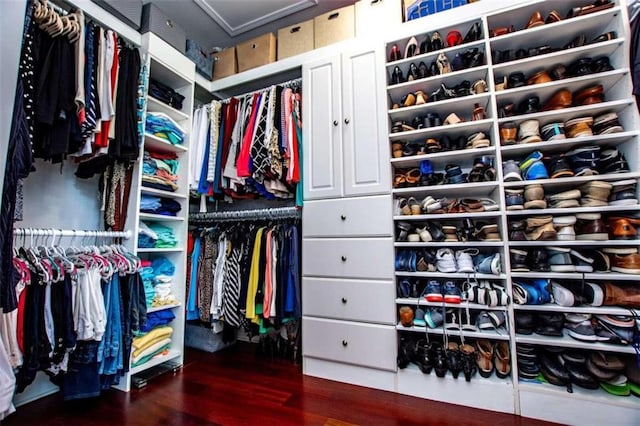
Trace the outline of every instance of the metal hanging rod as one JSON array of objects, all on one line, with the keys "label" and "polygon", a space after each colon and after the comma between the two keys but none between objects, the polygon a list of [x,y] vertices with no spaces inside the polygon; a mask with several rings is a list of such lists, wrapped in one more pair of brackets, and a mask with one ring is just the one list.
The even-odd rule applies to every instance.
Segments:
[{"label": "metal hanging rod", "polygon": [[99,237],[122,238],[128,239],[131,238],[131,231],[108,231],[86,230],[67,230],[48,228],[16,228],[12,231],[14,236],[39,236],[62,237]]},{"label": "metal hanging rod", "polygon": [[189,221],[197,222],[228,221],[237,221],[257,219],[276,219],[299,218],[301,217],[301,209],[294,206],[290,207],[286,207],[259,209],[250,210],[228,211],[205,213],[194,213],[189,215]]},{"label": "metal hanging rod", "polygon": [[221,99],[220,102],[224,103],[228,103],[231,98],[240,98],[244,97],[251,96],[256,93],[260,93],[270,89],[271,87],[276,86],[282,86],[289,87],[302,84],[302,79],[301,77],[289,80],[283,82],[279,82],[263,88],[248,92],[232,96],[225,99]]}]

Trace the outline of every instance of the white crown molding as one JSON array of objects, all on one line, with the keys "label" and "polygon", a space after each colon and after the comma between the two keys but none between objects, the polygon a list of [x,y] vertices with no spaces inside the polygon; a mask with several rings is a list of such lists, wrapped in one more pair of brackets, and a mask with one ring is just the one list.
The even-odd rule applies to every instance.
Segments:
[{"label": "white crown molding", "polygon": [[[254,18],[250,18],[242,24],[234,26],[228,22],[228,18],[225,18],[225,11],[219,7],[226,2],[222,2],[214,0],[193,0],[201,8],[232,37],[233,37],[289,15],[317,4],[318,0],[294,0],[288,5],[279,9],[274,10],[271,12]],[[242,9],[245,13],[249,14],[246,9]]]}]

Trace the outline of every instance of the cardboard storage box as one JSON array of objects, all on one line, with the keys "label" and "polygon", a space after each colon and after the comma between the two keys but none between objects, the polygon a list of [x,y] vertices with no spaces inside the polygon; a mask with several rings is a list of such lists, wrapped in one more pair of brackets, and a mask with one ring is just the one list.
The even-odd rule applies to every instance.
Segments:
[{"label": "cardboard storage box", "polygon": [[361,0],[355,4],[355,24],[356,36],[362,36],[380,34],[381,29],[387,30],[396,26],[402,24],[403,9],[402,0]]},{"label": "cardboard storage box", "polygon": [[236,49],[238,66],[238,72],[242,72],[253,68],[275,62],[276,58],[276,37],[271,32],[236,45]]},{"label": "cardboard storage box", "polygon": [[151,3],[144,5],[143,10],[141,28],[141,34],[152,32],[177,49],[180,53],[184,53],[186,48],[186,34],[184,30],[162,12],[158,7]]},{"label": "cardboard storage box", "polygon": [[355,37],[355,7],[351,5],[338,9],[334,10],[314,18],[314,47],[318,48]]},{"label": "cardboard storage box", "polygon": [[236,47],[229,47],[219,52],[212,54],[214,60],[213,71],[213,78],[214,80],[226,77],[237,73]]},{"label": "cardboard storage box", "polygon": [[309,51],[314,49],[314,24],[313,20],[309,20],[291,26],[279,29],[277,33],[277,41],[278,45],[277,54],[277,59],[279,60]]}]

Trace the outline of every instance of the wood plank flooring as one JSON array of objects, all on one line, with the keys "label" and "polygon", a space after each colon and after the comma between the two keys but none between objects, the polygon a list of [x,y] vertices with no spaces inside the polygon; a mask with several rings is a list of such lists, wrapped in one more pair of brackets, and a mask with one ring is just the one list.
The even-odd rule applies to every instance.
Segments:
[{"label": "wood plank flooring", "polygon": [[367,425],[383,426],[390,425],[541,425],[546,423],[515,416],[442,403],[304,376],[300,367],[283,360],[268,360],[254,356],[254,345],[240,342],[234,346],[212,354],[188,348],[184,368],[174,375],[167,374],[151,381],[147,387],[127,393],[111,390],[95,399],[64,403],[59,393],[20,407],[1,424],[5,425],[111,425],[317,425],[334,426]]}]

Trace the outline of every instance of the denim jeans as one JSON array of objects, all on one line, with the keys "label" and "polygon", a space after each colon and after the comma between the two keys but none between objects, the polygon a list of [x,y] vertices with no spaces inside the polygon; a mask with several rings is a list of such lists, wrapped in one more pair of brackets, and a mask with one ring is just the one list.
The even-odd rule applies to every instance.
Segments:
[{"label": "denim jeans", "polygon": [[99,396],[101,388],[100,383],[100,378],[98,370],[99,366],[97,358],[99,342],[91,340],[92,341],[78,341],[75,350],[71,353],[69,361],[67,374],[62,377],[61,387],[64,401],[69,400],[94,397]]}]

